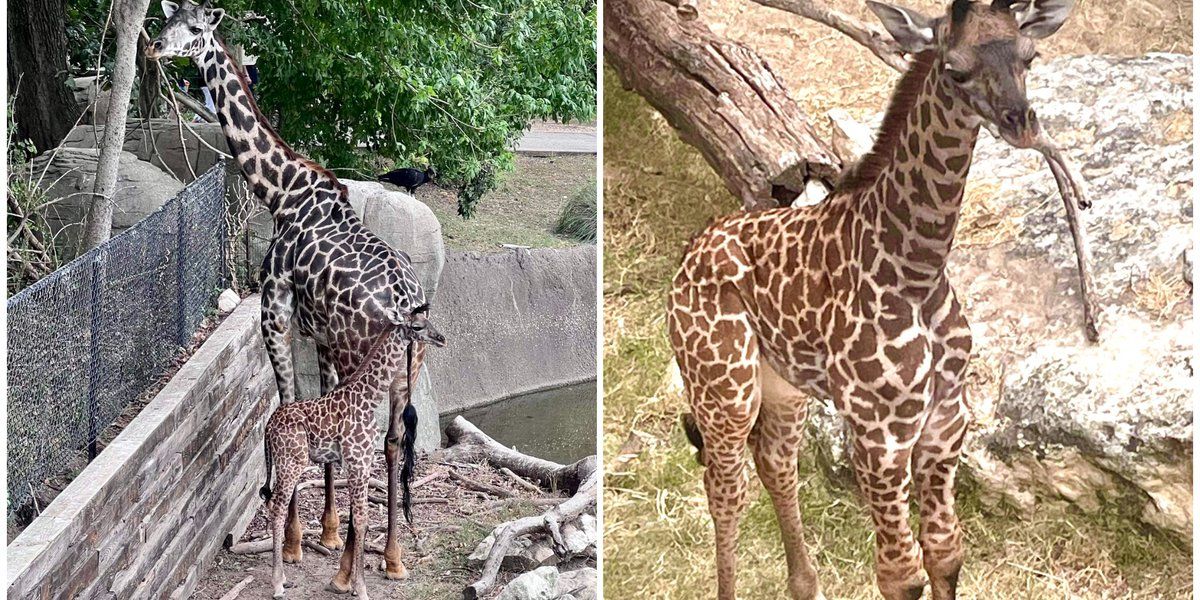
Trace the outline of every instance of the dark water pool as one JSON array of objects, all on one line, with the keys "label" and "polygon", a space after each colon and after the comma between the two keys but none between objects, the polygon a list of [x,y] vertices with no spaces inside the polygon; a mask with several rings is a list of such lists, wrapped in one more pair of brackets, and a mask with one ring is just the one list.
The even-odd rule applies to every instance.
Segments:
[{"label": "dark water pool", "polygon": [[489,405],[441,416],[441,430],[456,416],[461,414],[494,439],[523,453],[561,463],[570,463],[592,454],[596,454],[596,381],[584,383],[508,398]]}]

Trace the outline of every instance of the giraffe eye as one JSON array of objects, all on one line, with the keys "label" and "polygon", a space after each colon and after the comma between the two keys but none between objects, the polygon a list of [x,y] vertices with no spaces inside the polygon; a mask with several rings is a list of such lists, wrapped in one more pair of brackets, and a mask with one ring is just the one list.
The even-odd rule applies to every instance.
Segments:
[{"label": "giraffe eye", "polygon": [[955,82],[960,84],[964,84],[970,81],[972,77],[970,72],[947,67],[946,71],[947,75]]},{"label": "giraffe eye", "polygon": [[193,34],[199,35],[203,30],[198,26],[192,26],[189,31]]}]

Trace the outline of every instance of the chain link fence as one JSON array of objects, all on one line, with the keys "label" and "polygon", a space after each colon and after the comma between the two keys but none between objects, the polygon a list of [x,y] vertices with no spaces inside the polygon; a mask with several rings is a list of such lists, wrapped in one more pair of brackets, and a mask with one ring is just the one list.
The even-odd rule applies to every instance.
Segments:
[{"label": "chain link fence", "polygon": [[38,488],[52,479],[68,479],[96,454],[99,436],[129,404],[157,383],[214,305],[215,296],[228,284],[227,245],[226,168],[219,162],[144,220],[8,299],[8,519],[32,511]]}]

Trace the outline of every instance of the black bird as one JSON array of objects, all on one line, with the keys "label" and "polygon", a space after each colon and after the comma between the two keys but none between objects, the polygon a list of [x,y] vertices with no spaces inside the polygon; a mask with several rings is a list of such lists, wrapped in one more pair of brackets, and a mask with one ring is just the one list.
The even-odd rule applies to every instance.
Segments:
[{"label": "black bird", "polygon": [[410,194],[422,185],[431,181],[436,174],[433,168],[429,167],[423,171],[411,168],[404,168],[391,171],[382,175],[378,176],[378,180],[390,183],[403,188]]}]

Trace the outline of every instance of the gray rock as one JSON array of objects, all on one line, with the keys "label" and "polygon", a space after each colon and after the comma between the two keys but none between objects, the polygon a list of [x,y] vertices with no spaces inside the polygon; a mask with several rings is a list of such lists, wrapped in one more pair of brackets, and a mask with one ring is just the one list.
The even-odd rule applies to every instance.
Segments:
[{"label": "gray rock", "polygon": [[582,554],[590,547],[596,544],[595,516],[584,514],[579,519],[564,524],[561,529],[565,546],[566,553],[570,555]]},{"label": "gray rock", "polygon": [[[55,152],[47,153],[36,158],[32,164],[33,172],[50,199],[59,200],[47,208],[47,224],[55,238],[55,244],[71,258],[76,255],[95,180],[99,150],[64,147]],[[162,170],[130,153],[123,151],[118,161],[118,177],[114,197],[113,232],[114,236],[136,223],[176,195],[185,186]]]},{"label": "gray rock", "polygon": [[560,598],[573,597],[579,600],[594,600],[597,596],[597,569],[590,567],[585,567],[575,570],[560,572],[554,593]]},{"label": "gray rock", "polygon": [[[149,161],[184,182],[190,182],[195,178],[192,173],[201,174],[218,161],[220,157],[215,150],[228,154],[227,142],[218,123],[186,123],[181,139],[180,126],[174,119],[152,119],[148,120],[133,120],[128,123],[123,149],[137,156],[140,160]],[[79,148],[97,148],[103,136],[104,128],[103,124],[95,126],[89,125],[76,126],[65,138],[64,145]]]},{"label": "gray rock", "polygon": [[228,313],[233,311],[241,301],[240,297],[232,289],[227,289],[222,291],[217,300],[218,304],[218,310],[222,313]]},{"label": "gray rock", "polygon": [[[1114,504],[1144,523],[1188,539],[1191,535],[1192,389],[1194,385],[1191,357],[1194,334],[1189,276],[1192,221],[1191,56],[1154,54],[1139,58],[1076,57],[1054,60],[1030,72],[1029,95],[1043,125],[1082,170],[1094,207],[1083,212],[1101,310],[1101,343],[1090,345],[1082,335],[1074,249],[1055,184],[1040,156],[981,134],[949,273],[973,327],[975,346],[967,394],[975,420],[965,446],[964,475],[979,482],[985,498],[1029,510],[1044,502],[1070,503],[1089,513]],[[809,438],[828,474],[851,486],[840,417],[824,406],[810,411]]]},{"label": "gray rock", "polygon": [[557,568],[550,566],[545,566],[523,574],[515,579],[506,586],[499,596],[497,600],[552,600],[555,596],[555,590],[559,575]]}]

